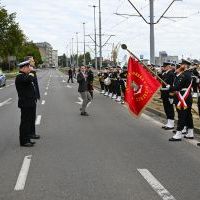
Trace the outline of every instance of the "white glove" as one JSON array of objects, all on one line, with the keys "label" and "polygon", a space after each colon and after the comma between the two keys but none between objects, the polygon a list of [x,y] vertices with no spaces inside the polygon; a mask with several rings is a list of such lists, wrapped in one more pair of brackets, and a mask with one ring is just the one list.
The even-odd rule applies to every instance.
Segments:
[{"label": "white glove", "polygon": [[171,85],[166,85],[166,89],[167,87],[169,90],[170,86]]}]

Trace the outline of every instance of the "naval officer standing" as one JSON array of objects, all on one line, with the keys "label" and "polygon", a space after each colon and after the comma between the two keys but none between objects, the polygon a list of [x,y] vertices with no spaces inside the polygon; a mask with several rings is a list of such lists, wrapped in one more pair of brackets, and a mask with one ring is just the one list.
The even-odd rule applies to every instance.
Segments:
[{"label": "naval officer standing", "polygon": [[20,142],[20,146],[29,147],[31,147],[36,143],[31,141],[32,133],[32,120],[33,122],[35,118],[34,113],[35,113],[36,101],[37,101],[36,92],[34,86],[34,74],[30,73],[31,71],[30,65],[30,61],[27,61],[23,62],[18,65],[20,69],[19,68],[19,73],[16,78],[15,82],[16,88],[18,95],[18,107],[20,108],[21,112],[21,119],[19,131],[20,132],[19,137]]}]

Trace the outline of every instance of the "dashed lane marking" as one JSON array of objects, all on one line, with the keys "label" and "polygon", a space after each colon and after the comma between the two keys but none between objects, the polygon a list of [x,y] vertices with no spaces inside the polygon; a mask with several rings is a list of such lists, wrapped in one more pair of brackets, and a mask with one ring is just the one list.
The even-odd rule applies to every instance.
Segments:
[{"label": "dashed lane marking", "polygon": [[164,188],[164,187],[147,169],[138,169],[139,172],[143,177],[149,184],[158,195],[164,200],[176,200],[170,193],[168,190]]},{"label": "dashed lane marking", "polygon": [[72,88],[73,87],[69,85],[65,86],[68,88]]},{"label": "dashed lane marking", "polygon": [[41,104],[44,105],[45,104],[45,100],[42,100]]},{"label": "dashed lane marking", "polygon": [[44,95],[47,96],[47,92],[45,92]]},{"label": "dashed lane marking", "polygon": [[0,107],[2,107],[2,106],[10,104],[12,100],[12,98],[10,98],[0,103]]},{"label": "dashed lane marking", "polygon": [[40,115],[38,115],[36,119],[35,125],[40,125],[42,116]]},{"label": "dashed lane marking", "polygon": [[28,155],[30,156],[25,156],[24,160],[23,161],[22,167],[19,174],[14,190],[17,191],[24,190],[25,185],[27,177],[28,174],[31,161],[32,155]]},{"label": "dashed lane marking", "polygon": [[50,88],[46,87],[46,91],[47,90]]}]

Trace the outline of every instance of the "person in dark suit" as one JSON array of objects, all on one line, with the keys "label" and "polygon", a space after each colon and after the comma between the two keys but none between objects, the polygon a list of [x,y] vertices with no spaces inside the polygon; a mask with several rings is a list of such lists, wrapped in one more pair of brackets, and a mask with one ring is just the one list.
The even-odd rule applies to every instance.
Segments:
[{"label": "person in dark suit", "polygon": [[73,82],[73,72],[71,68],[70,69],[69,67],[68,74],[69,77],[67,82],[69,83],[70,79],[72,84]]},{"label": "person in dark suit", "polygon": [[[27,56],[25,59],[25,60],[30,61],[30,65],[29,67],[31,71],[29,72],[34,75],[34,80],[33,82],[36,95],[36,97],[37,101],[40,100],[40,92],[39,87],[38,80],[35,68],[35,62],[33,56]],[[35,123],[36,117],[37,107],[37,103],[36,101],[36,105],[34,111],[34,118],[32,122],[30,123],[32,124],[31,128],[32,126],[31,131],[32,129],[31,133],[32,132],[31,138],[34,139],[40,139],[40,135],[36,134]]]},{"label": "person in dark suit", "polygon": [[[166,126],[165,124],[162,128],[166,130],[170,130],[174,129],[174,117],[175,115],[173,103],[173,96],[171,96],[169,92],[169,88],[166,88],[166,87],[164,84],[161,89],[161,96],[163,103],[164,110],[166,115],[167,121]],[[162,75],[162,79],[169,85],[172,86],[174,82],[175,75],[173,69],[171,67],[171,63],[167,62],[163,63],[163,69],[164,71]]]},{"label": "person in dark suit", "polygon": [[88,90],[93,100],[93,89],[94,91],[93,85],[94,75],[92,70],[90,66],[88,66],[87,69],[87,78],[88,86]]},{"label": "person in dark suit", "polygon": [[175,104],[177,109],[178,117],[178,121],[177,126],[176,133],[173,137],[168,140],[171,141],[181,141],[182,139],[182,131],[186,125],[187,129],[187,133],[184,137],[184,138],[189,139],[193,139],[194,137],[193,129],[194,129],[192,113],[191,114],[192,105],[193,101],[191,92],[192,82],[192,73],[188,69],[191,64],[189,61],[182,59],[182,61],[180,65],[179,72],[176,76],[173,86],[169,86],[169,90],[170,92],[174,92],[175,96]]},{"label": "person in dark suit", "polygon": [[81,115],[86,116],[88,116],[88,113],[86,112],[86,108],[88,104],[91,100],[92,99],[90,94],[88,90],[88,82],[87,78],[88,78],[86,71],[86,67],[85,66],[81,66],[80,71],[77,76],[77,81],[79,84],[78,91],[80,94],[83,100],[82,106],[80,110],[81,110]]},{"label": "person in dark suit", "polygon": [[31,147],[36,143],[31,141],[32,131],[32,123],[36,117],[34,116],[36,104],[37,99],[34,84],[34,75],[31,71],[30,67],[30,61],[26,61],[19,64],[19,69],[20,67],[19,73],[16,77],[15,83],[17,92],[18,94],[18,107],[20,108],[21,112],[20,134],[19,137],[20,142],[20,146],[29,147]]}]

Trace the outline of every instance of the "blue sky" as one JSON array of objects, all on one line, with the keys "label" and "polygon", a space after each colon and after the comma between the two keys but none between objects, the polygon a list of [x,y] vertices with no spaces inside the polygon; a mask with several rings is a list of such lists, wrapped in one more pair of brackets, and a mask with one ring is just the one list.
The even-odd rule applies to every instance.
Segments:
[{"label": "blue sky", "polygon": [[[69,53],[72,37],[76,37],[76,32],[79,32],[79,41],[83,42],[83,27],[82,23],[86,22],[86,34],[93,34],[93,8],[89,7],[88,5],[98,4],[98,0],[58,0],[54,1],[50,0],[1,0],[2,4],[5,5],[9,12],[17,12],[17,20],[29,39],[38,42],[46,41],[52,44],[53,48],[58,50],[60,54],[67,52],[67,45]],[[165,16],[188,16],[187,19],[178,20],[175,22],[164,18],[159,24],[155,26],[156,50],[156,54],[157,56],[159,51],[166,50],[171,55],[177,55],[185,57],[200,58],[200,14],[197,14],[200,9],[200,0],[184,0],[175,2],[169,11]],[[136,14],[136,13],[128,2],[127,0],[102,0],[102,32],[106,34],[111,34],[116,35],[110,39],[110,45],[106,45],[103,49],[103,53],[104,57],[109,57],[112,49],[112,43],[116,44],[121,43],[127,43],[129,47],[137,55],[143,54],[147,59],[149,56],[149,25],[145,24],[140,17],[133,17],[125,18],[112,14],[116,12],[123,13]],[[149,21],[149,0],[131,0],[145,17]],[[155,0],[155,19],[158,19],[165,9],[171,2],[173,0]],[[120,54],[119,59],[123,58],[125,53],[121,49],[119,53]],[[83,50],[83,44],[80,42],[79,46],[80,54]],[[90,43],[87,49],[89,51],[94,48]],[[91,42],[90,38],[86,38],[87,42]],[[103,41],[106,41],[107,36],[103,37]]]}]

